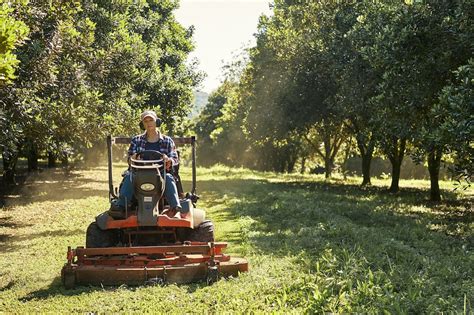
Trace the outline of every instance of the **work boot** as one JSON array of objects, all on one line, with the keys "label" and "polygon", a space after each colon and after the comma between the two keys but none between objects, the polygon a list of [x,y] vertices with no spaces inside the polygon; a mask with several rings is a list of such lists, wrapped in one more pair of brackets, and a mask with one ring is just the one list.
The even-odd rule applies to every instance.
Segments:
[{"label": "work boot", "polygon": [[125,218],[125,208],[122,206],[117,204],[116,201],[118,200],[112,200],[111,205],[108,211],[109,215],[113,217],[115,219],[121,219]]},{"label": "work boot", "polygon": [[164,210],[162,214],[166,215],[171,218],[175,217],[179,217],[180,212],[181,208],[182,207],[172,207],[174,208],[169,208]]},{"label": "work boot", "polygon": [[109,211],[118,212],[125,212],[125,208],[122,206],[116,204],[112,202],[110,207]]}]

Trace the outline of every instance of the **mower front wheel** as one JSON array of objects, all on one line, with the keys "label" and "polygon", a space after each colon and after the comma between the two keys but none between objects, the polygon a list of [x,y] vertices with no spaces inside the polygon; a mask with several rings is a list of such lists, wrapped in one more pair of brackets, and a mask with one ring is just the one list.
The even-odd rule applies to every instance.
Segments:
[{"label": "mower front wheel", "polygon": [[197,226],[193,229],[189,228],[178,228],[176,231],[177,239],[181,242],[189,241],[194,242],[214,242],[214,224],[208,220],[203,222]]},{"label": "mower front wheel", "polygon": [[214,240],[214,226],[212,222],[208,220],[206,220],[200,224],[190,232],[189,239],[190,241],[205,242],[213,242]]},{"label": "mower front wheel", "polygon": [[117,242],[117,236],[114,230],[101,230],[95,222],[94,222],[89,225],[86,234],[86,248],[93,248],[114,247]]}]

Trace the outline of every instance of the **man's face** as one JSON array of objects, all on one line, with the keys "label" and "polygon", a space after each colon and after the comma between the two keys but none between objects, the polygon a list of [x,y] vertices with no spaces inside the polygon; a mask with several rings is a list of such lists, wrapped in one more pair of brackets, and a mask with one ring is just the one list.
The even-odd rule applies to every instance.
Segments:
[{"label": "man's face", "polygon": [[148,130],[152,131],[156,129],[156,121],[151,117],[146,117],[143,119],[143,123],[144,125],[146,130]]}]

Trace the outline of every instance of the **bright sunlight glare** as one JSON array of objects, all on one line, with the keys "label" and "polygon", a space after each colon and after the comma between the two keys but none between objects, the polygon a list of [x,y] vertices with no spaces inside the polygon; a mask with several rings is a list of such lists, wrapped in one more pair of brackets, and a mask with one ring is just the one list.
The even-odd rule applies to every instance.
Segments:
[{"label": "bright sunlight glare", "polygon": [[190,59],[196,58],[199,62],[199,69],[205,72],[207,76],[203,82],[202,86],[202,90],[208,93],[216,89],[221,79],[221,69],[223,65],[230,62],[233,55],[237,54],[242,48],[251,46],[255,43],[255,39],[253,35],[256,31],[260,14],[270,15],[271,11],[268,0],[181,0],[180,7],[176,12],[176,18],[183,26],[188,27],[194,24],[195,30],[194,35],[194,39],[196,46],[195,51],[190,55]]}]

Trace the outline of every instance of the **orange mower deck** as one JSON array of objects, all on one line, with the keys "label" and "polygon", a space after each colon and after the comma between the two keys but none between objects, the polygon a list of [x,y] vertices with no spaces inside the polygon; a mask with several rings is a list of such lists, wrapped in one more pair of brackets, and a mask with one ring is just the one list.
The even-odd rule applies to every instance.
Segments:
[{"label": "orange mower deck", "polygon": [[248,262],[242,258],[233,258],[222,253],[223,249],[227,247],[227,243],[219,242],[213,243],[187,242],[183,245],[159,246],[127,247],[92,248],[80,248],[74,249],[68,248],[67,261],[62,270],[61,274],[63,283],[66,288],[72,288],[76,285],[136,285],[170,283],[187,283],[204,280],[209,284],[215,282],[221,277],[238,276],[239,273],[248,271]]}]

